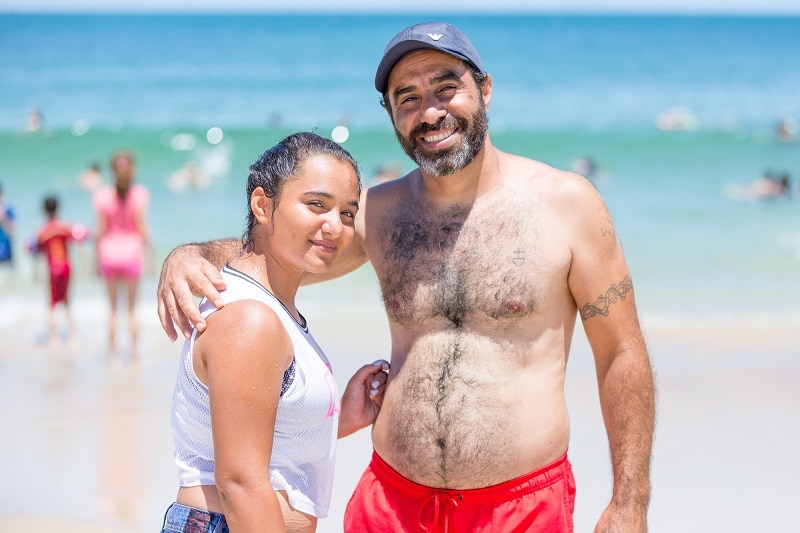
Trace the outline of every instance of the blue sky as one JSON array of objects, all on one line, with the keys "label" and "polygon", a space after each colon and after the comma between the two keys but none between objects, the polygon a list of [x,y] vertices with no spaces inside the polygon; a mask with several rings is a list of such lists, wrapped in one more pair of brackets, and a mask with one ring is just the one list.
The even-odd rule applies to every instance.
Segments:
[{"label": "blue sky", "polygon": [[796,0],[439,0],[433,4],[428,0],[381,1],[375,0],[205,0],[0,0],[0,12],[76,12],[109,11],[138,12],[146,11],[159,12],[223,12],[256,11],[265,12],[298,11],[333,12],[484,12],[523,11],[536,12],[653,13],[774,14],[800,14],[800,2]]}]

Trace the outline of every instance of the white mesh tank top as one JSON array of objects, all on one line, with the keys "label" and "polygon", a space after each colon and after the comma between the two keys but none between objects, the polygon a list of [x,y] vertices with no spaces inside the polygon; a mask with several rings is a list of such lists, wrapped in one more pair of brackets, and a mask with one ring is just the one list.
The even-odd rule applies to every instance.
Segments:
[{"label": "white mesh tank top", "polygon": [[[332,489],[339,412],[337,388],[327,359],[309,332],[305,323],[299,324],[282,304],[264,287],[252,278],[227,265],[221,272],[228,288],[220,294],[226,303],[244,299],[258,300],[270,306],[280,318],[294,345],[294,362],[285,375],[277,413],[272,455],[270,459],[270,478],[273,488],[287,491],[290,504],[297,510],[321,518],[327,516]],[[196,330],[182,348],[173,400],[171,422],[180,486],[214,485],[214,455],[209,404],[208,389],[197,377],[194,371],[192,353]],[[199,307],[203,316],[208,316],[217,309],[204,299]]]}]

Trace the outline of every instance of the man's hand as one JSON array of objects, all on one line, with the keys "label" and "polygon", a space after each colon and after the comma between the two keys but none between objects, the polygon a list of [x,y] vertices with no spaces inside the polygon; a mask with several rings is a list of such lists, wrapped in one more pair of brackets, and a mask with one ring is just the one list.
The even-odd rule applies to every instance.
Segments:
[{"label": "man's hand", "polygon": [[647,520],[647,506],[635,508],[621,508],[617,506],[612,502],[603,512],[594,530],[594,533],[645,533],[648,531]]},{"label": "man's hand", "polygon": [[385,388],[390,364],[384,360],[378,360],[373,363],[362,366],[349,381],[341,399],[341,410],[339,420],[339,429],[338,434],[339,438],[347,436],[373,423],[379,411],[385,392]]},{"label": "man's hand", "polygon": [[173,341],[177,340],[176,323],[186,339],[190,337],[193,324],[201,333],[207,325],[200,314],[194,295],[204,296],[220,309],[224,304],[218,292],[226,287],[218,269],[208,261],[200,256],[190,244],[174,249],[163,263],[157,291],[159,317],[162,327],[169,338]]}]

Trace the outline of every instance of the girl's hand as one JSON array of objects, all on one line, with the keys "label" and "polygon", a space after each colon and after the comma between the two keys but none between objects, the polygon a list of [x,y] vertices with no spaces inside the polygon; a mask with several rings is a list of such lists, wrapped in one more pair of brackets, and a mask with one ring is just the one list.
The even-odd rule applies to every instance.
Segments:
[{"label": "girl's hand", "polygon": [[338,436],[341,438],[349,435],[373,423],[377,415],[383,400],[390,364],[384,360],[378,360],[371,364],[362,366],[349,381],[342,396]]}]

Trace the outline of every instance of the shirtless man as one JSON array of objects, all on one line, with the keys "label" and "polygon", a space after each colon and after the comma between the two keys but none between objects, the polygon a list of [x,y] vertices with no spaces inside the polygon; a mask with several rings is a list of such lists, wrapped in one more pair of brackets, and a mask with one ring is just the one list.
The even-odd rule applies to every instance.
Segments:
[{"label": "shirtless man", "polygon": [[[654,389],[650,363],[638,321],[631,277],[608,210],[594,187],[584,177],[497,150],[488,136],[486,113],[492,99],[492,81],[473,46],[459,30],[445,23],[427,23],[405,29],[389,42],[374,80],[402,147],[420,167],[403,177],[368,189],[356,222],[357,241],[334,269],[339,276],[370,261],[379,279],[392,337],[391,370],[382,408],[373,427],[374,456],[346,510],[345,531],[571,531],[575,486],[568,460],[569,423],[564,394],[565,370],[576,319],[579,315],[592,347],[613,468],[613,496],[597,523],[596,532],[646,532],[650,489],[649,472],[654,421]],[[191,322],[203,327],[191,290],[214,298],[221,282],[216,268],[198,257],[203,254],[219,266],[236,250],[235,240],[179,247],[164,264],[159,290],[159,312],[164,329],[172,339],[177,337],[170,315],[185,334]]]}]

